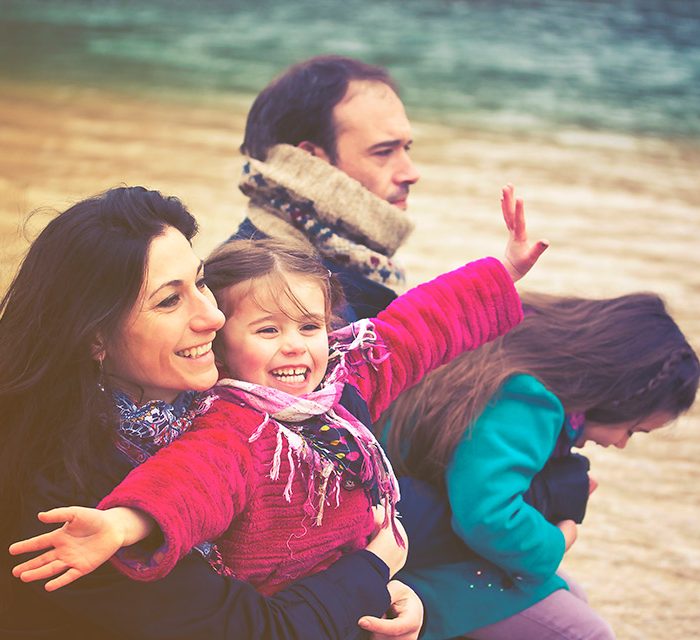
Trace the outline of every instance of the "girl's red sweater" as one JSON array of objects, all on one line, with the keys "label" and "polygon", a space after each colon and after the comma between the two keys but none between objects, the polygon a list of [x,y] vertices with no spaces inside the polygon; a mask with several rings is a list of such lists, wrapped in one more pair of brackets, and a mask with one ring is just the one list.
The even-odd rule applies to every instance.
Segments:
[{"label": "girl's red sweater", "polygon": [[[124,549],[112,560],[119,569],[136,580],[154,580],[167,574],[194,545],[216,538],[224,561],[239,579],[251,582],[262,594],[271,594],[299,578],[328,567],[343,554],[365,547],[375,526],[369,497],[363,489],[343,484],[339,505],[326,504],[321,526],[312,525],[312,516],[303,511],[307,496],[304,469],[295,469],[290,503],[283,496],[292,458],[287,456],[287,441],[268,428],[252,444],[247,441],[263,420],[263,415],[246,406],[218,399],[208,413],[196,419],[191,430],[133,470],[99,505],[101,509],[117,506],[135,507],[151,515],[160,527],[165,542],[154,552],[146,551],[144,543]],[[376,420],[395,398],[429,372],[467,350],[474,349],[511,329],[522,319],[522,307],[510,277],[499,261],[486,257],[410,290],[373,319],[378,339],[388,350],[391,356],[376,366],[361,360],[352,370],[347,383],[355,386],[368,405],[372,420]],[[283,446],[278,480],[270,480],[270,465],[277,446]]]}]

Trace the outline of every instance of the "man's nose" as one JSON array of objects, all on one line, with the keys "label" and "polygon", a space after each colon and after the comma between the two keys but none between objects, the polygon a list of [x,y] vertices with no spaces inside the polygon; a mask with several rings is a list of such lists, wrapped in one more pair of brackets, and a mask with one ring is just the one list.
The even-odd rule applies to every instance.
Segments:
[{"label": "man's nose", "polygon": [[419,180],[420,175],[408,153],[405,150],[400,164],[394,177],[396,184],[414,184]]}]

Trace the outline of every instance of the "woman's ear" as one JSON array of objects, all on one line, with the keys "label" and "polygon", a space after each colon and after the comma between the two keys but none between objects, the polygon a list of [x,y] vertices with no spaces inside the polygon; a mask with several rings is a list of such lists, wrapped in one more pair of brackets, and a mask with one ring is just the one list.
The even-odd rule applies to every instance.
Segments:
[{"label": "woman's ear", "polygon": [[93,341],[91,345],[91,355],[93,359],[97,362],[101,364],[104,359],[106,355],[106,351],[102,337],[98,334]]}]

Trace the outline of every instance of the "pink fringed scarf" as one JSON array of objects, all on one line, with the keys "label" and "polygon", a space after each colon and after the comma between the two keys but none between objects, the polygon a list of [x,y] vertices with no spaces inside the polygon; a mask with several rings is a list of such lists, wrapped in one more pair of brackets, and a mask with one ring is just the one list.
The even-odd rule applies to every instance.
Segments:
[{"label": "pink fringed scarf", "polygon": [[[219,380],[217,391],[221,398],[242,401],[264,414],[265,418],[250,437],[249,442],[257,440],[266,428],[275,428],[277,441],[269,476],[273,481],[279,478],[284,438],[288,444],[287,457],[290,469],[283,493],[286,500],[291,501],[293,479],[298,470],[308,469],[305,511],[314,518],[314,525],[321,526],[325,504],[339,504],[342,479],[344,475],[361,483],[373,498],[373,504],[384,504],[386,513],[384,527],[391,521],[393,526],[399,494],[398,484],[389,461],[371,431],[359,420],[339,404],[349,370],[362,360],[375,366],[390,356],[385,347],[378,342],[373,324],[368,320],[361,320],[331,334],[328,370],[320,386],[310,394],[294,396],[272,388],[232,379]],[[400,544],[404,542],[394,527],[395,535]]]}]

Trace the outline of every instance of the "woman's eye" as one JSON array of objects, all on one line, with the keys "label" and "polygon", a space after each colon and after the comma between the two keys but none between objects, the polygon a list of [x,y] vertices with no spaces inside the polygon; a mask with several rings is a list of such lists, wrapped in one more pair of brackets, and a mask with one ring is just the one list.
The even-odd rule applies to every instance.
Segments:
[{"label": "woman's eye", "polygon": [[197,280],[196,284],[197,288],[201,290],[209,288],[207,287],[206,281],[204,277],[203,277],[198,280]]},{"label": "woman's eye", "polygon": [[180,298],[179,294],[172,294],[157,304],[157,307],[162,308],[167,308],[175,306],[179,302]]}]

